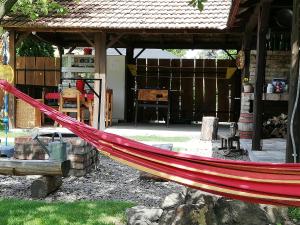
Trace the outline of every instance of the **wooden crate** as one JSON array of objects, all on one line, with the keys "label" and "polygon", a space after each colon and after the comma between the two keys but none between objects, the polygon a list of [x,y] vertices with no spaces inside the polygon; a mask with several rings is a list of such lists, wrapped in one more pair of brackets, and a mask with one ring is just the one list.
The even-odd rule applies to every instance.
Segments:
[{"label": "wooden crate", "polygon": [[[38,109],[31,106],[25,102],[19,99],[17,99],[16,102],[16,127],[19,128],[28,128],[41,127],[41,113]],[[43,100],[41,99],[37,99],[38,101],[43,102]]]}]

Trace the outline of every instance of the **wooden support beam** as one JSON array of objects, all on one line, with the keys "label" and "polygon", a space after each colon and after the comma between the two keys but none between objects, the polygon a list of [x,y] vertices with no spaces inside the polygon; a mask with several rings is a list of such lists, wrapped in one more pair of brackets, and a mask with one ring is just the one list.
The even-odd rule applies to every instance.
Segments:
[{"label": "wooden support beam", "polygon": [[107,33],[104,32],[100,33],[96,33],[95,36],[95,78],[100,79],[102,80],[100,81],[95,81],[94,86],[96,93],[101,96],[100,102],[97,96],[95,95],[94,101],[93,122],[93,127],[98,128],[96,129],[104,130],[105,128],[105,116],[106,90],[107,86],[106,81],[106,34]]},{"label": "wooden support beam", "polygon": [[38,175],[59,176],[67,176],[68,173],[70,168],[70,161],[63,161],[65,162],[46,160],[23,160],[5,159],[1,159],[0,162],[0,174],[3,175],[14,175],[18,176],[33,175]]},{"label": "wooden support beam", "polygon": [[[10,56],[9,63],[10,65],[13,69],[14,74],[16,74],[16,33],[14,30],[10,30],[12,31],[9,31],[9,50]],[[9,123],[9,128],[15,128],[15,115],[16,117],[15,108],[16,98],[12,95],[10,93],[9,98],[9,107],[8,111]],[[13,85],[15,85],[15,79],[13,82]]]},{"label": "wooden support beam", "polygon": [[67,54],[71,54],[73,51],[74,50],[75,50],[77,46],[72,46],[67,53]]},{"label": "wooden support beam", "polygon": [[138,60],[136,59],[147,49],[145,48],[141,49],[141,50],[134,58],[134,60]]},{"label": "wooden support beam", "polygon": [[133,121],[134,117],[133,118],[134,113],[133,108],[134,110],[134,102],[135,94],[133,90],[131,88],[135,87],[134,86],[134,78],[127,66],[129,64],[135,64],[134,55],[134,48],[130,47],[131,48],[126,48],[126,57],[125,61],[126,65],[125,72],[125,97],[126,95],[125,102],[125,108],[124,113],[125,113],[124,117],[127,123]]},{"label": "wooden support beam", "polygon": [[227,56],[233,60],[235,60],[235,58],[225,49],[222,50],[227,54]]},{"label": "wooden support beam", "polygon": [[[291,48],[292,54],[291,63],[291,67],[289,79],[289,96],[288,119],[288,136],[287,141],[286,158],[286,162],[290,163],[294,161],[294,152],[292,143],[291,138],[290,128],[293,111],[295,105],[295,101],[297,92],[297,83],[300,82],[298,78],[299,76],[299,57],[300,37],[300,33],[299,31],[300,27],[299,23],[300,19],[300,2],[297,0],[293,0],[293,20],[292,33],[291,44],[292,44]],[[297,107],[296,112],[294,116],[294,138],[296,146],[295,152],[297,153],[296,162],[300,163],[300,134],[299,130],[300,124],[300,113],[299,102]]]},{"label": "wooden support beam", "polygon": [[95,45],[84,33],[80,33],[80,35],[90,46],[91,47],[95,47]]},{"label": "wooden support beam", "polygon": [[119,55],[123,55],[119,50],[118,48],[114,48],[117,52]]},{"label": "wooden support beam", "polygon": [[262,1],[260,8],[258,21],[257,38],[257,47],[256,49],[257,53],[256,62],[255,83],[253,108],[254,118],[253,132],[252,146],[252,150],[261,150],[262,128],[263,101],[262,100],[264,80],[265,76],[266,56],[266,35],[268,31],[269,20],[270,10],[270,1]]},{"label": "wooden support beam", "polygon": [[122,33],[120,34],[116,35],[118,36],[113,36],[113,38],[106,44],[106,48],[110,48],[111,47],[116,43],[120,41],[120,38],[125,34]]}]

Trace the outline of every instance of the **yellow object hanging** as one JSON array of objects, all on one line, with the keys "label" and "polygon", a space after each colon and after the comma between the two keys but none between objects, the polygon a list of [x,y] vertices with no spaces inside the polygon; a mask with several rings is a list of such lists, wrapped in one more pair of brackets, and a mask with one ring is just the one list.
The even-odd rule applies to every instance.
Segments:
[{"label": "yellow object hanging", "polygon": [[137,76],[137,66],[134,64],[128,64],[128,66],[127,64],[128,68],[133,76]]},{"label": "yellow object hanging", "polygon": [[2,80],[6,80],[8,83],[12,84],[14,79],[14,73],[13,69],[10,65],[6,65],[0,64],[0,79]]},{"label": "yellow object hanging", "polygon": [[226,73],[226,79],[231,79],[232,75],[233,76],[237,69],[236,67],[228,67]]}]

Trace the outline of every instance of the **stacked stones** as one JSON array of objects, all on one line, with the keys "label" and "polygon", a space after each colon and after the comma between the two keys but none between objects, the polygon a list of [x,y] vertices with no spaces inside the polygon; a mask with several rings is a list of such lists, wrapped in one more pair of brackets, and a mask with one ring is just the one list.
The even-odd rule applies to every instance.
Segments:
[{"label": "stacked stones", "polygon": [[[71,162],[71,168],[68,175],[75,176],[83,176],[89,172],[93,165],[97,164],[98,157],[98,153],[96,149],[91,145],[85,141],[80,138],[76,137],[67,137],[62,139],[67,143],[67,150],[68,158]],[[45,151],[40,145],[40,144],[33,140],[29,137],[23,136],[25,137],[19,137],[15,138],[15,149],[14,158],[18,159],[27,160],[44,160],[49,158]],[[52,138],[43,136],[38,138],[46,145],[51,142]]]},{"label": "stacked stones", "polygon": [[253,130],[253,115],[251,107],[251,99],[253,95],[253,93],[242,93],[241,98],[241,111],[239,120],[238,125],[239,134],[241,139],[250,139],[252,138]]}]

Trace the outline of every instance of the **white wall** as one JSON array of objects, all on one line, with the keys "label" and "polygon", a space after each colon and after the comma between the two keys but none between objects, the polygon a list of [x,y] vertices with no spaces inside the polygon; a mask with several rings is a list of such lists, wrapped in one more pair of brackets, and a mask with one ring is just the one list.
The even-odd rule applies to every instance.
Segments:
[{"label": "white wall", "polygon": [[113,121],[124,120],[124,114],[125,92],[125,56],[107,56],[107,86],[108,88],[113,90]]}]

